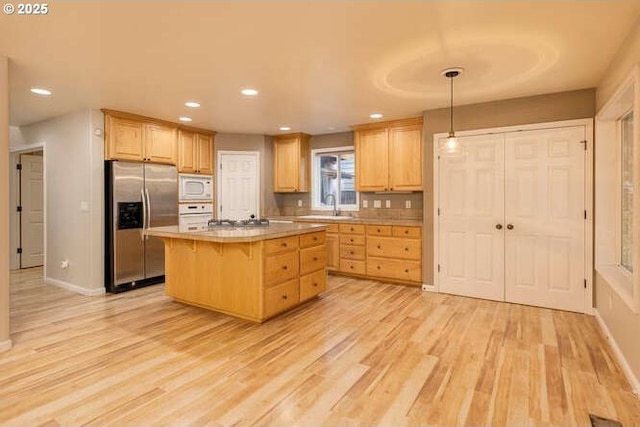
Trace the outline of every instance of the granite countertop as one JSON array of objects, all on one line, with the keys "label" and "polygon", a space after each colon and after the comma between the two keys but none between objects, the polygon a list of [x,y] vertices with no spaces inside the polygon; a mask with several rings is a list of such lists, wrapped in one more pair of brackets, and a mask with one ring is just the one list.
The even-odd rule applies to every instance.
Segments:
[{"label": "granite countertop", "polygon": [[286,222],[271,222],[268,227],[234,228],[210,228],[205,225],[173,226],[154,227],[146,230],[145,234],[158,237],[202,241],[227,243],[246,242],[252,242],[290,236],[325,230],[327,226],[319,224],[305,224]]},{"label": "granite countertop", "polygon": [[303,216],[277,216],[269,217],[270,220],[275,221],[290,221],[310,223],[331,223],[335,222],[339,223],[358,224],[394,225],[403,226],[423,226],[423,219],[406,219],[372,218],[357,218],[344,215],[341,216],[309,215]]}]

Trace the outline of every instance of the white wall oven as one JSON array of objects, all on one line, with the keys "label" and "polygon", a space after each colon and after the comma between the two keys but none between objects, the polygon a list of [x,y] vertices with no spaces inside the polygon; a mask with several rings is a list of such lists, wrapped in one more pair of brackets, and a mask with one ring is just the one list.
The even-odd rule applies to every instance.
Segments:
[{"label": "white wall oven", "polygon": [[204,175],[179,174],[179,200],[181,203],[200,202],[212,202],[213,198],[213,176]]},{"label": "white wall oven", "polygon": [[182,227],[198,227],[207,226],[208,222],[213,219],[213,205],[210,203],[183,203],[179,205],[179,225]]}]

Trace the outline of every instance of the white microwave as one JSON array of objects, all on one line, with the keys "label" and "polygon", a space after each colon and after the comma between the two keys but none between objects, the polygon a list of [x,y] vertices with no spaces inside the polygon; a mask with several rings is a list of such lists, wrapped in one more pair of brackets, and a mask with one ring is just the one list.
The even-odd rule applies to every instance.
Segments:
[{"label": "white microwave", "polygon": [[213,201],[213,176],[206,175],[179,174],[179,202],[206,201]]}]

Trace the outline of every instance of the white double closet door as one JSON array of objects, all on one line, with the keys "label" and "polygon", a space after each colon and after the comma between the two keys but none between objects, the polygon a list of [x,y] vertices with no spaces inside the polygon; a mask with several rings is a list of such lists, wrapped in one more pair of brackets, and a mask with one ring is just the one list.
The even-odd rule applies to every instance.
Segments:
[{"label": "white double closet door", "polygon": [[459,139],[463,155],[456,157],[441,157],[438,161],[438,273],[439,291],[447,293],[580,312],[585,312],[585,161],[586,126],[569,127],[463,137]]}]

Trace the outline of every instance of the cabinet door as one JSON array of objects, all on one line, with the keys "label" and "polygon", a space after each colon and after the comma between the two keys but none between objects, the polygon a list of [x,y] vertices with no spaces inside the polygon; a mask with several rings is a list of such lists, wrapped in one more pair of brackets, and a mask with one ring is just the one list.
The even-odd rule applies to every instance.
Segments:
[{"label": "cabinet door", "polygon": [[391,191],[422,191],[422,129],[421,125],[411,125],[389,129],[389,186]]},{"label": "cabinet door", "polygon": [[195,173],[197,170],[197,153],[195,141],[195,133],[181,130],[179,133],[179,140],[178,145],[179,149],[178,158],[178,164],[179,172],[186,173]]},{"label": "cabinet door", "polygon": [[389,168],[388,155],[388,130],[386,128],[382,129],[362,130],[356,132],[355,145],[356,190],[360,191],[388,191],[389,187],[388,182],[388,174]]},{"label": "cabinet door", "polygon": [[197,159],[196,172],[202,174],[213,175],[213,153],[214,151],[213,136],[204,134],[196,134],[197,146]]},{"label": "cabinet door", "polygon": [[176,164],[177,156],[177,132],[175,128],[159,125],[154,123],[145,125],[145,138],[146,160],[157,163]]},{"label": "cabinet door", "polygon": [[299,146],[300,140],[295,136],[290,138],[285,138],[274,141],[274,192],[296,192],[301,191],[299,187],[299,173],[300,161]]},{"label": "cabinet door", "polygon": [[143,123],[138,121],[117,117],[107,116],[108,126],[108,158],[124,160],[136,160],[140,161],[144,159],[143,138]]},{"label": "cabinet door", "polygon": [[327,234],[326,237],[327,264],[327,269],[333,270],[337,270],[339,268],[340,258],[339,234]]}]

